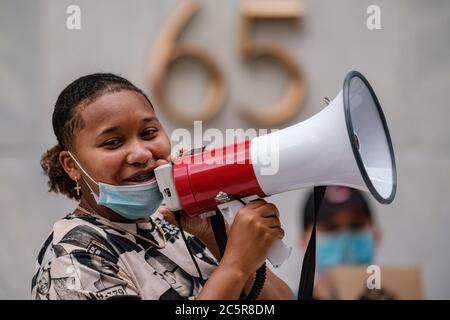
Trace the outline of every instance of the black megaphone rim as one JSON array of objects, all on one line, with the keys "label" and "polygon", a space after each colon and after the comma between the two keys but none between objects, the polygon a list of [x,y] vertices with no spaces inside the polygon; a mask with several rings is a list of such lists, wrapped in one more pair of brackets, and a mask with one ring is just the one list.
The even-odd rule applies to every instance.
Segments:
[{"label": "black megaphone rim", "polygon": [[[347,75],[344,81],[343,90],[343,96],[345,120],[351,146],[359,169],[364,181],[370,192],[375,198],[379,202],[383,204],[389,204],[394,200],[397,187],[397,174],[395,158],[392,141],[390,135],[385,117],[377,97],[373,89],[366,78],[358,71],[350,71]],[[351,117],[350,106],[350,100],[349,93],[351,80],[355,77],[361,79],[369,91],[377,109],[381,121],[383,126],[391,157],[392,177],[393,186],[390,195],[386,198],[381,195],[377,190],[370,179],[365,167],[354,137],[354,130]]]}]

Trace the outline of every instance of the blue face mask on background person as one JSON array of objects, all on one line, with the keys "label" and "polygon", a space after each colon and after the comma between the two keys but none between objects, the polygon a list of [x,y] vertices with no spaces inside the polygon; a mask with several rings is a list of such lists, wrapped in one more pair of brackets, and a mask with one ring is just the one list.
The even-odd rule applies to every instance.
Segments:
[{"label": "blue face mask on background person", "polygon": [[330,234],[322,234],[317,237],[317,261],[318,271],[320,272],[329,267],[348,264],[369,264],[373,262],[374,258],[374,239],[373,232],[369,231],[343,231]]},{"label": "blue face mask on background person", "polygon": [[98,183],[94,180],[88,174],[69,151],[69,155],[86,175],[89,179],[99,186],[99,195],[96,194],[91,188],[87,182],[87,184],[97,204],[102,205],[110,209],[124,217],[130,220],[136,220],[149,217],[154,214],[163,201],[163,197],[158,187],[156,180],[151,182],[135,185],[130,185],[118,186],[107,184],[100,182]]}]

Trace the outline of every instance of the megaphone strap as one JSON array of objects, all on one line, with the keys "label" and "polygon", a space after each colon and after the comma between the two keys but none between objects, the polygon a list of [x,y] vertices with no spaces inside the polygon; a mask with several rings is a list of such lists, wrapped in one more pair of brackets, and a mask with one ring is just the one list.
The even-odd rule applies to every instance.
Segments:
[{"label": "megaphone strap", "polygon": [[313,218],[313,226],[311,234],[305,254],[303,260],[300,280],[298,294],[297,296],[299,300],[309,300],[313,299],[314,279],[315,275],[316,257],[316,230],[317,218],[326,190],[326,186],[321,186],[317,187],[314,187],[313,195],[314,199]]}]

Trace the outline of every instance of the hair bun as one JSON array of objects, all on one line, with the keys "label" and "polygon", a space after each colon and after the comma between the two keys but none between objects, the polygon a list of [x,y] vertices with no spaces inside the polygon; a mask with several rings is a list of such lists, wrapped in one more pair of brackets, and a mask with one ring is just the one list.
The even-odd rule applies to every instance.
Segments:
[{"label": "hair bun", "polygon": [[74,188],[76,184],[68,175],[65,171],[61,164],[59,160],[59,154],[63,149],[60,144],[56,144],[55,146],[49,149],[42,155],[40,163],[43,170],[49,179],[47,183],[49,187],[49,191],[64,194],[72,199],[77,199],[80,197],[76,195]]}]

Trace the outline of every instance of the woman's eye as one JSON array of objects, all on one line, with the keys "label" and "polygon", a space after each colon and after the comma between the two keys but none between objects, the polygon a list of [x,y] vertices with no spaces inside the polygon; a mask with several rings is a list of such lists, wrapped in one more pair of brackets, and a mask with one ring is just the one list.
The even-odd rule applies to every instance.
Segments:
[{"label": "woman's eye", "polygon": [[104,143],[104,146],[112,147],[116,147],[120,145],[121,143],[121,141],[117,139],[112,139],[114,140],[108,140],[108,141]]},{"label": "woman's eye", "polygon": [[143,131],[143,136],[146,137],[151,137],[155,135],[157,131],[157,129],[147,129]]}]

